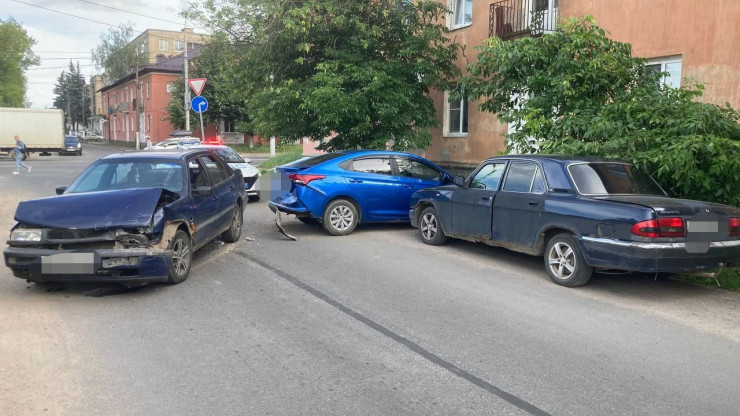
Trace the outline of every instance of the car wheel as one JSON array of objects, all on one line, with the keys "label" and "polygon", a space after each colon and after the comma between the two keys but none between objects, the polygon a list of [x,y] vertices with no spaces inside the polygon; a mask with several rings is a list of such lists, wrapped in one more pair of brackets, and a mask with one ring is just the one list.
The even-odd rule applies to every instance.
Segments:
[{"label": "car wheel", "polygon": [[319,224],[319,220],[315,218],[311,217],[297,217],[298,220],[303,223],[309,225],[315,225]]},{"label": "car wheel", "polygon": [[574,287],[583,285],[588,282],[594,269],[586,263],[580,249],[574,236],[567,234],[558,234],[548,242],[545,252],[544,260],[547,273],[554,282],[560,285],[568,287]]},{"label": "car wheel", "polygon": [[258,202],[260,199],[260,195],[252,195],[254,196],[249,196],[248,199],[249,202]]},{"label": "car wheel", "polygon": [[323,225],[327,232],[333,235],[342,236],[350,234],[355,228],[358,222],[358,211],[354,204],[347,200],[343,199],[338,199],[331,202],[325,209],[323,217]]},{"label": "car wheel", "polygon": [[81,156],[82,154],[82,150],[78,151],[78,156]]},{"label": "car wheel", "polygon": [[58,156],[62,156],[62,152],[58,152]]},{"label": "car wheel", "polygon": [[222,233],[222,238],[225,242],[229,243],[233,243],[239,240],[241,235],[243,220],[243,213],[238,204],[234,210],[234,212],[229,229]]},{"label": "car wheel", "polygon": [[419,235],[424,243],[432,245],[440,245],[446,243],[447,237],[443,230],[439,221],[437,212],[434,207],[428,207],[424,209],[419,217]]},{"label": "car wheel", "polygon": [[187,279],[191,267],[192,257],[192,248],[190,239],[187,233],[182,230],[178,230],[175,235],[168,248],[173,251],[172,263],[169,271],[168,280],[170,284],[179,284]]}]

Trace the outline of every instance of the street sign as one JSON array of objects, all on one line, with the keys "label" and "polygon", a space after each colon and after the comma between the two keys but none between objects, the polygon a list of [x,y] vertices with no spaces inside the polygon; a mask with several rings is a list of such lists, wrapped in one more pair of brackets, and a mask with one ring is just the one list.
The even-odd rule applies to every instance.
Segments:
[{"label": "street sign", "polygon": [[195,79],[188,79],[188,83],[197,96],[201,96],[200,95],[206,83],[207,78],[199,78]]},{"label": "street sign", "polygon": [[208,102],[204,97],[200,96],[195,96],[191,101],[191,109],[197,113],[201,113],[205,112],[208,108]]}]

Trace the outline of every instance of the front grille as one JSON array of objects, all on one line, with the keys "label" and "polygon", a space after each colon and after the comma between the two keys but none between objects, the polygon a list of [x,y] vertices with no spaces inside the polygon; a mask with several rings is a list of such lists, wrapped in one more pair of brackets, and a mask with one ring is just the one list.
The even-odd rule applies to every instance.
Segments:
[{"label": "front grille", "polygon": [[252,176],[254,177],[245,177],[244,180],[245,184],[247,189],[252,187],[253,185],[256,181],[257,180],[257,176]]},{"label": "front grille", "polygon": [[77,239],[100,238],[106,237],[109,232],[108,230],[62,229],[48,229],[46,235],[48,240],[73,240]]}]

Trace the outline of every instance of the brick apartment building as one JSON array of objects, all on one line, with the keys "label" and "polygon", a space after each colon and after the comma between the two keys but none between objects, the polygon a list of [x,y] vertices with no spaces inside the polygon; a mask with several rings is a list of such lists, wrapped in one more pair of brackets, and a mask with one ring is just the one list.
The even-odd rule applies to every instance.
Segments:
[{"label": "brick apartment building", "polygon": [[[555,30],[557,18],[592,15],[598,24],[610,32],[613,39],[632,44],[634,56],[648,59],[648,64],[671,74],[665,81],[677,87],[685,77],[706,85],[703,101],[724,105],[726,101],[736,108],[740,107],[740,26],[740,0],[621,0],[617,1],[595,0],[439,0],[446,2],[452,13],[447,16],[449,35],[462,45],[466,45],[466,56],[473,62],[476,54],[475,48],[491,35],[511,40],[523,36],[539,36]],[[505,135],[509,127],[490,113],[478,111],[476,103],[451,102],[443,92],[433,92],[432,96],[442,127],[432,130],[433,144],[425,151],[424,156],[447,166],[469,166],[505,151]],[[465,60],[460,55],[457,62],[460,68],[464,68]]]}]

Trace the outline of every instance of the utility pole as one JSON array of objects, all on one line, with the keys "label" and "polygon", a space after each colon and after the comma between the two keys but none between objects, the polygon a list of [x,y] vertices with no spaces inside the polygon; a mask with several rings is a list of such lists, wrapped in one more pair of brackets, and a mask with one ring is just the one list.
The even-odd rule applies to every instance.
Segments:
[{"label": "utility pole", "polygon": [[[189,113],[190,93],[188,83],[188,71],[189,67],[188,60],[188,51],[187,32],[183,29],[184,47],[184,100],[185,122],[185,130],[190,131],[190,117]],[[185,19],[185,24],[184,29],[187,29],[187,19]]]},{"label": "utility pole", "polygon": [[137,51],[135,55],[136,65],[136,76],[135,81],[136,83],[134,105],[135,109],[137,130],[135,135],[136,141],[135,149],[139,151],[140,147],[141,118],[139,110],[140,103],[139,70],[139,52]]}]

